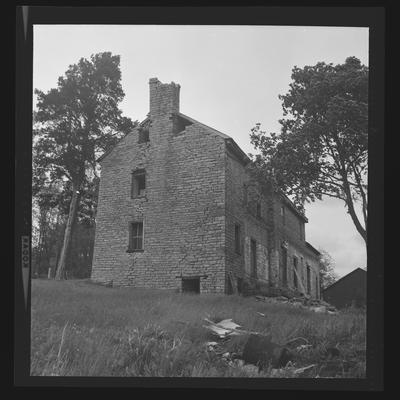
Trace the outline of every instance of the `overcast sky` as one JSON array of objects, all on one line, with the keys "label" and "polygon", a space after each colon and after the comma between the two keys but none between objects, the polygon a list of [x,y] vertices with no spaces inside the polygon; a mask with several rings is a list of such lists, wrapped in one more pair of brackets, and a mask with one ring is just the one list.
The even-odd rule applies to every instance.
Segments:
[{"label": "overcast sky", "polygon": [[[250,129],[259,121],[264,130],[278,132],[282,109],[278,95],[288,92],[292,67],[316,64],[320,61],[337,64],[343,63],[348,56],[355,56],[368,66],[368,29],[346,27],[249,26],[107,25],[35,25],[34,30],[34,50],[33,87],[45,91],[57,86],[57,78],[64,74],[69,65],[98,52],[108,51],[121,56],[122,87],[126,95],[121,107],[125,115],[135,120],[143,120],[149,110],[149,78],[156,77],[164,83],[175,82],[181,85],[179,111],[232,137],[246,153],[254,153],[249,138]],[[341,201],[329,198],[317,202],[306,206],[306,212],[309,222],[306,226],[306,238],[314,247],[328,251],[336,263],[336,270],[341,277],[356,268],[366,266],[366,254],[364,242],[356,230]]]}]

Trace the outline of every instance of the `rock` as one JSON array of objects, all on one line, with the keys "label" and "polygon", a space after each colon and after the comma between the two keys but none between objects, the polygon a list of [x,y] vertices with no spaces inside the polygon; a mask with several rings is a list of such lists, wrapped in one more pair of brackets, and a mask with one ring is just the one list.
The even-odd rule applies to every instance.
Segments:
[{"label": "rock", "polygon": [[270,336],[259,335],[251,334],[244,347],[242,358],[247,363],[256,365],[262,369],[270,364],[275,368],[279,368],[287,364],[287,362],[291,360],[292,354],[287,348],[277,344],[272,341]]},{"label": "rock", "polygon": [[336,347],[330,347],[326,349],[325,353],[325,357],[330,359],[332,358],[339,357],[341,353],[340,352]]},{"label": "rock", "polygon": [[318,307],[310,307],[310,311],[311,310],[318,313],[325,313],[326,311],[326,307],[324,306],[320,306]]},{"label": "rock", "polygon": [[257,366],[249,364],[245,365],[244,364],[241,368],[251,374],[258,374],[259,372],[259,368]]}]

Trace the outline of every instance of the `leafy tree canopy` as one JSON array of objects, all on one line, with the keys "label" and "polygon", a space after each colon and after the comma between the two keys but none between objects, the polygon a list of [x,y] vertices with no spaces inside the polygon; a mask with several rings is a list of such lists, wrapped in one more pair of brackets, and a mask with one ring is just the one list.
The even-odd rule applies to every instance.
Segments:
[{"label": "leafy tree canopy", "polygon": [[338,275],[335,271],[335,265],[334,261],[328,252],[320,249],[319,252],[321,253],[320,260],[320,281],[322,289],[326,288],[338,280]]},{"label": "leafy tree canopy", "polygon": [[[251,142],[260,153],[252,158],[258,170],[262,171],[263,176],[288,195],[299,208],[303,209],[305,201],[315,201],[325,195],[343,200],[357,230],[366,242],[367,210],[368,129],[368,69],[356,57],[348,57],[344,64],[335,65],[322,62],[302,68],[294,67],[292,71],[292,81],[288,93],[279,97],[282,101],[284,119],[280,120],[281,132],[267,134],[258,123],[251,131]],[[363,222],[356,213],[356,205],[359,201],[361,205]]]},{"label": "leafy tree canopy", "polygon": [[125,95],[121,87],[120,57],[109,52],[92,55],[89,60],[82,57],[77,64],[70,65],[64,76],[59,78],[57,87],[45,93],[39,90],[34,90],[37,97],[37,109],[33,115],[34,132],[33,145],[33,192],[42,207],[53,207],[57,202],[60,212],[68,214],[61,253],[57,268],[56,279],[62,279],[70,246],[73,227],[77,217],[80,222],[89,226],[93,224],[96,206],[98,181],[96,159],[115,144],[119,139],[131,131],[137,123],[123,116],[119,106]]},{"label": "leafy tree canopy", "polygon": [[118,107],[124,96],[120,81],[121,75],[119,66],[120,57],[107,52],[92,55],[89,59],[81,58],[77,64],[70,65],[64,76],[59,78],[57,87],[50,90],[46,93],[39,90],[34,90],[37,97],[37,110],[35,114],[34,145],[36,152],[36,164],[50,172],[50,179],[60,179],[65,177],[74,182],[82,183],[88,170],[96,171],[96,158],[114,144],[134,127],[134,123],[129,118],[122,116],[122,112]]}]

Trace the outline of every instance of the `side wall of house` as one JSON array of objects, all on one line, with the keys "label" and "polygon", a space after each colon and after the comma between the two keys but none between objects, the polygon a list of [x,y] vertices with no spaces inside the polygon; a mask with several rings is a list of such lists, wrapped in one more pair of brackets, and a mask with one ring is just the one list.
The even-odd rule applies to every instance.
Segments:
[{"label": "side wall of house", "polygon": [[[282,264],[283,258],[283,247],[286,247],[287,255],[287,286],[292,289],[295,289],[295,269],[294,258],[297,258],[297,289],[301,292],[307,293],[307,266],[310,266],[310,296],[320,298],[319,279],[319,257],[306,246],[304,221],[278,196],[275,196],[274,201],[275,235],[275,252],[278,274],[277,278],[281,286],[283,283],[283,268]],[[282,215],[282,207],[284,207],[284,215]]]},{"label": "side wall of house", "polygon": [[[264,196],[258,197],[259,193],[256,188],[252,184],[248,173],[243,164],[227,151],[226,158],[226,256],[227,274],[232,273],[236,284],[237,279],[250,278],[252,274],[251,267],[251,240],[256,241],[256,274],[258,279],[264,281],[269,281],[269,275],[268,231],[266,223],[268,216],[268,203]],[[235,239],[235,225],[240,225],[240,252],[236,252]],[[257,212],[255,207],[256,199],[260,201],[261,210],[260,208],[261,215],[257,217]],[[227,275],[227,289],[229,286],[229,278]]]},{"label": "side wall of house", "polygon": [[[96,234],[92,275],[93,281],[106,282],[113,281],[113,285],[130,285],[138,287],[180,289],[182,284],[181,276],[200,276],[200,292],[223,292],[225,287],[225,217],[224,212],[225,190],[225,163],[224,140],[216,135],[212,135],[199,126],[191,125],[181,134],[173,135],[171,115],[166,113],[154,117],[149,132],[150,142],[138,144],[138,130],[129,135],[103,160],[96,225]],[[128,253],[129,223],[143,221],[144,251]],[[131,172],[137,169],[144,169],[146,176],[145,197],[131,199]]]}]

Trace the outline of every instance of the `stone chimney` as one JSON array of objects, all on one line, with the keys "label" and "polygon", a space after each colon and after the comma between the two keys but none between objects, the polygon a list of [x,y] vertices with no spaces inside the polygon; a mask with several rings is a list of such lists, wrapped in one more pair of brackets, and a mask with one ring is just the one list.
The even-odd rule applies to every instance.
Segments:
[{"label": "stone chimney", "polygon": [[164,84],[160,82],[157,78],[152,78],[149,80],[150,90],[150,110],[149,114],[150,118],[155,118],[164,115],[168,115],[172,113],[179,112],[179,101],[180,85],[173,82],[169,84]]}]

